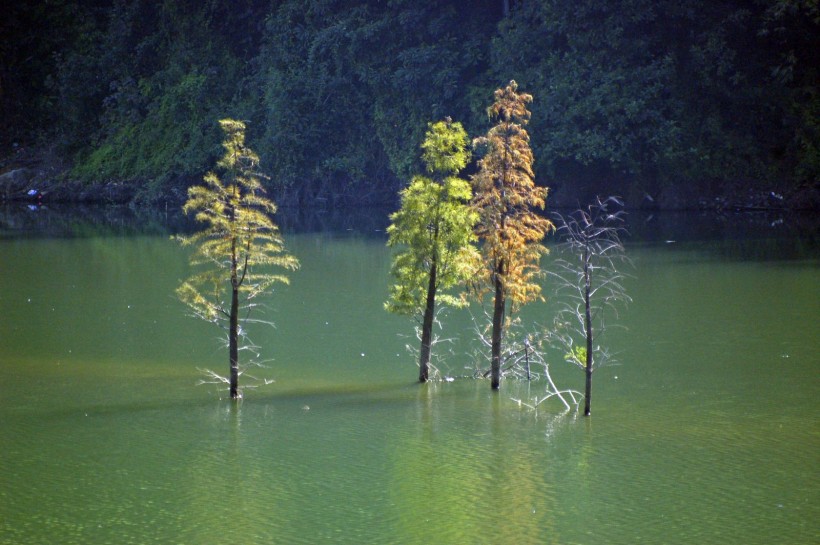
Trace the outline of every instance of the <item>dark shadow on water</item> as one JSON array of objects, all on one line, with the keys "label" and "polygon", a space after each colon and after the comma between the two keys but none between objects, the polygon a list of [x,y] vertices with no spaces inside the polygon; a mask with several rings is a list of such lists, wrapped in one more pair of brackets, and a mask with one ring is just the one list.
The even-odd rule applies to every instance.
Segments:
[{"label": "dark shadow on water", "polygon": [[215,407],[222,407],[232,412],[234,407],[240,408],[244,405],[261,406],[282,403],[308,409],[314,405],[327,405],[364,404],[369,405],[387,403],[391,404],[409,402],[417,402],[417,393],[422,386],[417,382],[402,382],[367,384],[342,384],[308,388],[288,389],[284,391],[261,391],[257,390],[245,393],[245,398],[235,401],[229,400],[227,389],[221,395],[209,389],[207,395],[193,398],[186,396],[161,400],[147,400],[142,402],[104,403],[95,402],[52,413],[59,417],[95,417],[111,415]]},{"label": "dark shadow on water", "polygon": [[[820,255],[820,214],[809,212],[770,211],[762,212],[658,212],[630,211],[626,216],[627,235],[624,239],[627,246],[696,248],[708,257],[742,260],[781,261],[817,260]],[[29,238],[77,238],[111,236],[167,236],[194,232],[198,227],[196,223],[176,209],[92,205],[38,206],[15,203],[0,205],[0,239]],[[391,209],[383,207],[358,207],[352,208],[279,209],[274,219],[285,234],[303,234],[320,233],[340,238],[355,237],[385,242]],[[547,239],[547,245],[555,245],[560,240],[554,236]]]},{"label": "dark shadow on water", "polygon": [[683,242],[697,242],[768,239],[773,238],[812,239],[816,242],[820,229],[820,214],[809,212],[770,211],[752,212],[657,212],[629,211],[626,216],[627,228],[630,240],[649,243]]},{"label": "dark shadow on water", "polygon": [[365,237],[383,238],[390,222],[389,215],[396,210],[385,207],[357,207],[355,208],[318,209],[280,209],[276,216],[277,222],[285,232],[305,234],[310,233],[329,233],[343,235],[353,234]]},{"label": "dark shadow on water", "polygon": [[160,209],[135,209],[125,206],[68,205],[42,206],[27,205],[19,203],[11,203],[0,206],[0,239],[25,238],[75,238],[158,235],[166,235],[178,229],[184,229],[186,218],[179,213],[170,213]]},{"label": "dark shadow on water", "polygon": [[[199,228],[196,222],[178,209],[152,208],[134,208],[126,206],[84,205],[37,205],[21,203],[7,203],[0,206],[0,239],[23,238],[78,238],[108,236],[130,236],[147,235],[162,236],[190,233]],[[274,219],[284,233],[308,234],[313,233],[329,233],[343,237],[354,236],[384,238],[392,210],[380,207],[360,207],[339,209],[303,209],[282,208],[276,214]]]},{"label": "dark shadow on water", "polygon": [[757,212],[658,212],[630,211],[625,215],[627,235],[622,237],[629,253],[630,247],[639,247],[678,250],[683,249],[696,251],[705,258],[744,261],[768,261],[811,262],[820,259],[820,214],[812,212],[765,211]]}]

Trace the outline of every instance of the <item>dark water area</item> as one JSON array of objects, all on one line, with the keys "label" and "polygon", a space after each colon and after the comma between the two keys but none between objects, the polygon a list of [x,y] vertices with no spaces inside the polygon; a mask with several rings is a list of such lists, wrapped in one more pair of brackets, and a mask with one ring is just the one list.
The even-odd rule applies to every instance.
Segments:
[{"label": "dark water area", "polygon": [[[626,238],[638,242],[700,242],[736,240],[747,241],[765,239],[792,240],[800,244],[807,244],[809,250],[817,245],[820,238],[820,213],[800,211],[764,211],[746,212],[696,211],[669,211],[659,212],[631,210],[624,214]],[[25,236],[80,236],[84,233],[118,234],[137,233],[174,233],[196,229],[196,223],[176,208],[91,205],[47,205],[39,206],[21,203],[6,203],[0,206],[0,237]],[[367,207],[298,209],[281,207],[274,218],[285,233],[340,233],[353,232],[364,236],[383,237],[394,208],[382,206]],[[556,213],[569,214],[573,209],[548,210],[547,216],[553,218]]]},{"label": "dark water area", "polygon": [[[621,364],[598,371],[591,419],[546,402],[536,413],[516,403],[544,393],[545,384],[503,381],[501,393],[491,394],[488,381],[468,379],[415,385],[417,368],[405,345],[414,342],[412,321],[383,312],[392,250],[385,247],[388,210],[378,208],[308,213],[282,209],[278,215],[289,251],[302,261],[289,286],[278,286],[264,301],[275,327],[251,332],[269,364],[254,373],[261,382],[234,405],[216,385],[199,385],[204,368],[222,372],[228,357],[217,330],[188,316],[172,292],[188,272],[187,255],[169,236],[192,229],[190,219],[160,210],[5,207],[0,214],[0,544],[80,543],[475,543],[562,544],[817,543],[820,539],[820,380],[820,250],[816,215],[656,213],[628,215],[627,250],[635,267],[625,286],[633,300],[607,339]],[[452,311],[442,318],[443,334],[453,339],[437,361],[444,373],[460,377],[476,366],[473,327],[468,311]],[[564,387],[582,389],[583,377],[558,355],[552,359],[553,377]],[[547,323],[554,300],[525,309],[524,320]]]},{"label": "dark water area", "polygon": [[[8,203],[0,206],[0,238],[31,237],[71,237],[140,234],[174,234],[192,232],[198,228],[193,218],[185,216],[179,209],[158,207],[136,208],[127,206],[79,205],[60,205],[38,206],[19,203]],[[356,208],[303,210],[292,208],[281,208],[275,216],[276,222],[285,233],[354,233],[365,236],[384,236],[392,210],[385,207],[364,207]]]}]

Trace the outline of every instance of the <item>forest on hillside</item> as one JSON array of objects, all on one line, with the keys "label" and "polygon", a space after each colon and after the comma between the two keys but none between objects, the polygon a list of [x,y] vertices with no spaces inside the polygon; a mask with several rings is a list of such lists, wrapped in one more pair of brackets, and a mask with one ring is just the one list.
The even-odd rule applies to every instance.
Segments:
[{"label": "forest on hillside", "polygon": [[473,138],[490,126],[486,111],[494,90],[513,80],[534,98],[529,129],[538,184],[550,187],[550,205],[588,202],[595,194],[620,194],[634,207],[817,207],[820,172],[820,7],[817,0],[438,0],[423,2],[412,0],[163,0],[46,0],[10,3],[0,21],[0,158],[0,172],[13,168],[24,149],[46,150],[67,166],[61,177],[76,184],[119,183],[140,203],[182,198],[188,185],[199,181],[221,151],[218,120],[229,116],[247,123],[249,144],[259,153],[273,195],[285,205],[392,203],[421,165],[419,148],[429,123],[449,117],[462,123]]}]

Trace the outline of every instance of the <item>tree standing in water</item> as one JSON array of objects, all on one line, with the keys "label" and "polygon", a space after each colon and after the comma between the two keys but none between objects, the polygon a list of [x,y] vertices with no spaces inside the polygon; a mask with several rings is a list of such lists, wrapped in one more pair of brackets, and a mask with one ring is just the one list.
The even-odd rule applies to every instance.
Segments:
[{"label": "tree standing in water", "polygon": [[626,275],[621,272],[621,264],[630,264],[620,237],[623,227],[623,204],[616,196],[603,200],[596,198],[595,202],[584,209],[578,209],[568,216],[558,216],[558,232],[565,237],[561,247],[565,255],[554,262],[555,270],[549,274],[556,279],[556,292],[562,303],[555,320],[555,326],[550,334],[554,343],[565,350],[565,359],[585,371],[585,392],[584,415],[589,416],[591,412],[592,373],[608,361],[609,354],[600,341],[600,337],[606,330],[608,314],[617,314],[620,307],[631,301],[623,284]]},{"label": "tree standing in water", "polygon": [[473,229],[478,215],[470,208],[471,190],[469,183],[456,175],[466,166],[470,156],[467,135],[461,124],[448,119],[429,125],[422,148],[427,174],[415,176],[408,187],[401,192],[401,209],[390,216],[392,222],[388,230],[390,246],[405,246],[392,262],[391,273],[397,282],[390,287],[390,298],[385,306],[388,311],[417,317],[421,320],[419,368],[419,382],[428,381],[433,339],[432,335],[437,303],[458,306],[464,303],[463,299],[443,292],[461,283],[466,284],[478,255],[473,243],[475,239]]},{"label": "tree standing in water", "polygon": [[519,306],[541,298],[541,288],[535,280],[541,275],[539,259],[548,251],[541,243],[546,233],[554,228],[551,222],[532,210],[545,208],[547,188],[535,186],[532,166],[533,156],[529,143],[529,136],[524,127],[529,121],[530,113],[526,106],[533,100],[531,95],[517,92],[517,82],[512,81],[505,87],[494,92],[495,101],[488,109],[488,114],[496,123],[485,136],[474,140],[474,146],[486,148],[486,153],[478,163],[479,171],[472,179],[474,191],[473,204],[479,215],[476,232],[482,242],[484,283],[493,294],[493,303],[491,345],[491,388],[499,389],[501,376],[502,343],[507,304],[513,313]]},{"label": "tree standing in water", "polygon": [[265,191],[260,182],[262,175],[258,170],[259,158],[245,143],[245,125],[240,121],[225,118],[219,122],[225,134],[223,145],[226,152],[216,165],[222,172],[222,178],[213,172],[206,173],[203,185],[190,187],[183,211],[187,214],[194,212],[196,221],[205,225],[203,229],[187,237],[177,237],[182,245],[195,247],[189,263],[202,269],[182,283],[176,291],[179,299],[189,307],[197,317],[220,325],[227,331],[230,371],[228,381],[231,399],[241,397],[237,379],[240,375],[239,354],[241,338],[247,340],[246,331],[241,325],[250,321],[249,314],[255,306],[254,299],[265,292],[276,282],[289,282],[286,276],[269,272],[271,266],[294,270],[298,268],[298,260],[285,252],[283,240],[271,216],[276,210],[275,204],[264,196]]}]

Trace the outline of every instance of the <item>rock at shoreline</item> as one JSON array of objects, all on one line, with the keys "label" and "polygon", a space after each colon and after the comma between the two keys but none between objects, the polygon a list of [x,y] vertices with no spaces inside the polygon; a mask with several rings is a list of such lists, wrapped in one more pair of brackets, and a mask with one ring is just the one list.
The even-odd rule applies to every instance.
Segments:
[{"label": "rock at shoreline", "polygon": [[17,168],[6,172],[0,175],[0,195],[4,200],[25,198],[27,191],[32,188],[29,187],[34,172],[27,168]]}]

